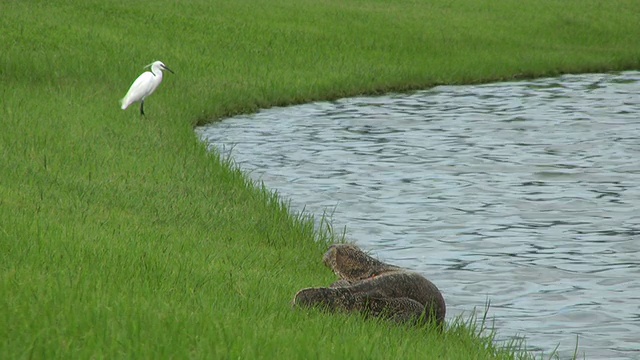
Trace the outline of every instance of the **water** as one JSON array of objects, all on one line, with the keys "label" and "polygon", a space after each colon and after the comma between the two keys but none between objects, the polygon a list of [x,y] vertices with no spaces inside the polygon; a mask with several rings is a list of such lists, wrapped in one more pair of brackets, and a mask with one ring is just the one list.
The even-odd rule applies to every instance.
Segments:
[{"label": "water", "polygon": [[448,318],[475,308],[483,309],[487,299],[491,302],[489,317],[494,317],[499,339],[525,335],[529,349],[551,352],[558,344],[561,358],[570,357],[579,335],[579,354],[591,359],[640,359],[640,71],[615,74],[593,74],[474,86],[441,86],[425,91],[376,97],[362,97],[265,110],[257,114],[232,118],[197,130],[200,137],[234,159],[239,166],[290,201],[294,209],[330,215],[337,230],[346,226],[346,237],[385,261],[418,271],[434,281],[442,291],[448,304]]}]

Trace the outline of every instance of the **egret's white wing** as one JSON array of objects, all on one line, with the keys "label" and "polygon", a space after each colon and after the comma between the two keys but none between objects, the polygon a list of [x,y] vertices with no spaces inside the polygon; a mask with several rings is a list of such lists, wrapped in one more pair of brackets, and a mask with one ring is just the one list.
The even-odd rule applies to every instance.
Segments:
[{"label": "egret's white wing", "polygon": [[143,72],[134,82],[130,88],[125,96],[121,101],[122,109],[124,110],[133,103],[143,100],[147,96],[154,91],[157,86],[154,75],[150,72]]}]

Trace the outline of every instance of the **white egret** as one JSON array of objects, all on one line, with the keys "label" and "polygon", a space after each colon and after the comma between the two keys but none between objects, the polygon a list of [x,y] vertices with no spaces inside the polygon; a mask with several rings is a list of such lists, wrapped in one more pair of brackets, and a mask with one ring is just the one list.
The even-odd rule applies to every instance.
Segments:
[{"label": "white egret", "polygon": [[163,77],[163,69],[173,73],[173,71],[167,67],[160,61],[156,61],[144,67],[150,67],[150,70],[143,73],[134,81],[127,93],[121,100],[121,108],[124,110],[134,102],[140,102],[140,111],[141,115],[145,115],[143,106],[146,98],[154,92],[162,81]]}]

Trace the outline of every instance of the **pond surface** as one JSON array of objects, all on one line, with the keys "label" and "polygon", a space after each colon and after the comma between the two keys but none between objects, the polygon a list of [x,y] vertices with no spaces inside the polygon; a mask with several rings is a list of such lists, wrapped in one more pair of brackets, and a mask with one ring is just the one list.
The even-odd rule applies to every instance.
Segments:
[{"label": "pond surface", "polygon": [[362,97],[265,110],[252,115],[233,118],[196,130],[201,138],[231,158],[254,179],[279,192],[296,210],[329,215],[336,230],[346,228],[346,237],[383,260],[423,273],[441,289],[448,304],[448,318],[483,307],[490,300],[489,318],[494,318],[499,340],[525,335],[529,349],[550,353],[558,344],[561,358],[571,357],[578,335],[580,355],[592,359],[640,359],[640,71],[611,74],[590,74],[474,86],[441,86],[425,91],[376,97]]}]

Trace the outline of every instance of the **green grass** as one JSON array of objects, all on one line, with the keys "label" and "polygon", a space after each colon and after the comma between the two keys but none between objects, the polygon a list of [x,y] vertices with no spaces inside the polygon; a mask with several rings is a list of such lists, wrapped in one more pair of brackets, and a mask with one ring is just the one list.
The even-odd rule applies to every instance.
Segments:
[{"label": "green grass", "polygon": [[[312,220],[293,215],[282,201],[265,189],[253,185],[247,177],[197,141],[192,126],[234,114],[250,112],[259,108],[360,94],[423,88],[438,84],[470,83],[577,72],[640,68],[640,27],[636,26],[640,3],[634,0],[432,1],[331,0],[137,1],[28,1],[0,2],[0,358],[449,358],[454,359],[515,358],[527,355],[516,349],[499,350],[490,337],[478,337],[472,325],[454,324],[443,335],[363,320],[356,316],[329,316],[316,311],[292,311],[288,303],[299,288],[330,283],[332,276],[319,260],[332,234],[314,229]],[[146,102],[147,119],[140,119],[136,108],[120,111],[118,101],[146,64],[159,58],[177,73],[167,74],[161,88]]]}]

